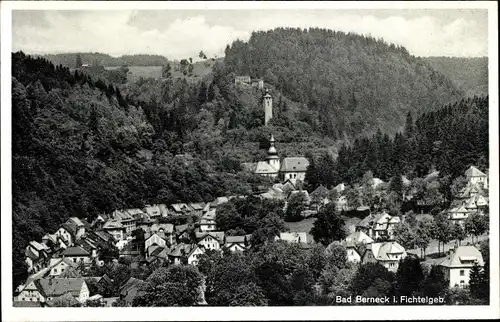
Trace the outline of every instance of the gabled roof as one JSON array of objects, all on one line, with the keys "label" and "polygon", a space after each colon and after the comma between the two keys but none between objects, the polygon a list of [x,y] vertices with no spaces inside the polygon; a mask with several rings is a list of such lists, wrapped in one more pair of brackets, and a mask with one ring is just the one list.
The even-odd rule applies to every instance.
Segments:
[{"label": "gabled roof", "polygon": [[314,190],[314,191],[310,193],[310,195],[312,198],[322,196],[328,195],[329,191],[325,186],[321,185]]},{"label": "gabled roof", "polygon": [[35,261],[40,257],[34,253],[31,249],[30,247],[26,247],[25,251],[25,255],[33,261]]},{"label": "gabled roof", "polygon": [[392,241],[394,242],[373,243],[367,246],[367,248],[372,250],[375,259],[380,260],[393,260],[387,256],[389,255],[387,254],[400,254],[405,252],[405,250],[399,243]]},{"label": "gabled roof", "polygon": [[201,219],[210,220],[215,220],[216,216],[216,211],[217,210],[213,209],[209,211],[202,216]]},{"label": "gabled roof", "polygon": [[208,236],[210,236],[217,240],[220,244],[221,243],[224,241],[225,233],[223,232],[216,232],[210,231],[212,232],[197,232],[196,231],[195,236],[198,242],[202,240]]},{"label": "gabled roof", "polygon": [[[471,267],[473,266],[475,260],[477,260],[479,266],[483,266],[484,264],[482,255],[480,251],[476,247],[472,246],[460,246],[455,249],[450,251],[448,255],[440,264],[441,266],[453,268],[451,267],[462,267],[466,266]],[[468,262],[472,260],[472,263]]]},{"label": "gabled roof", "polygon": [[278,173],[278,169],[275,168],[265,161],[259,161],[257,164],[255,171],[256,174],[276,174]]},{"label": "gabled roof", "polygon": [[114,219],[110,219],[112,220],[108,220],[103,226],[103,229],[112,230],[120,229],[125,230],[125,227],[118,221]]},{"label": "gabled roof", "polygon": [[70,256],[68,257],[75,256],[90,256],[90,253],[88,252],[83,248],[79,246],[75,246],[71,247],[67,247],[62,253],[62,256]]},{"label": "gabled roof", "polygon": [[130,277],[125,284],[120,287],[119,291],[121,296],[126,296],[128,292],[132,289],[136,288],[138,289],[144,282],[145,281],[132,277]]},{"label": "gabled roof", "polygon": [[471,166],[465,173],[466,177],[470,178],[471,177],[487,177],[487,175],[474,166]]},{"label": "gabled roof", "polygon": [[53,258],[50,260],[49,269],[50,269],[62,263],[63,262],[69,266],[75,268],[78,266],[78,265],[71,260],[67,258]]},{"label": "gabled roof", "polygon": [[157,216],[161,216],[161,211],[159,205],[147,205],[144,209],[144,210],[149,216],[153,216],[153,217]]},{"label": "gabled roof", "polygon": [[185,203],[175,203],[177,204],[172,204],[171,206],[174,210],[176,212],[180,212],[189,211],[191,210],[189,206]]},{"label": "gabled roof", "polygon": [[36,241],[30,241],[29,245],[36,249],[38,251],[43,251],[41,250],[47,251],[49,250],[48,246],[42,243],[40,243]]},{"label": "gabled roof", "polygon": [[304,172],[306,171],[308,166],[309,166],[309,161],[304,157],[287,157],[283,159],[280,171],[285,172]]},{"label": "gabled roof", "polygon": [[37,288],[44,297],[55,297],[60,296],[64,294],[69,293],[74,297],[78,297],[85,282],[83,278],[52,278],[48,279],[44,278],[45,279],[39,279],[35,281]]},{"label": "gabled roof", "polygon": [[203,210],[204,206],[205,208],[205,203],[190,203],[189,206],[193,209],[199,211]]},{"label": "gabled roof", "polygon": [[361,231],[356,231],[347,236],[345,240],[348,242],[359,243],[372,243],[374,242],[372,238],[371,238],[363,232]]}]

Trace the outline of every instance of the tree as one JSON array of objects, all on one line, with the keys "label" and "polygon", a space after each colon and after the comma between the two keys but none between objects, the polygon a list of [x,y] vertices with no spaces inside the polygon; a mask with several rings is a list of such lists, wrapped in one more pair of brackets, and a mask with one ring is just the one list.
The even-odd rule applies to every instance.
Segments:
[{"label": "tree", "polygon": [[489,295],[489,284],[484,273],[484,269],[480,267],[478,263],[475,263],[470,272],[469,288],[471,296],[478,299],[486,299]]},{"label": "tree", "polygon": [[[353,295],[362,295],[366,291],[378,280],[380,285],[380,281],[385,281],[391,284],[394,280],[394,273],[388,271],[385,267],[378,263],[368,263],[360,266],[353,279],[351,285],[351,291]],[[378,294],[378,296],[383,296],[388,294]]]},{"label": "tree", "polygon": [[405,248],[408,249],[414,249],[417,242],[417,234],[410,228],[408,224],[404,223],[400,223],[396,228],[394,231],[394,234],[395,240]]},{"label": "tree", "polygon": [[452,237],[452,238],[458,241],[459,245],[461,245],[461,241],[465,239],[466,238],[466,234],[464,229],[461,224],[457,223],[456,223],[454,224],[453,225],[451,233]]},{"label": "tree", "polygon": [[401,261],[400,261],[398,269],[396,273],[396,278],[395,293],[399,296],[414,296],[419,294],[421,284],[424,278],[424,275],[421,268],[419,259],[411,256],[408,256]]},{"label": "tree", "polygon": [[304,193],[300,192],[299,193],[292,195],[289,200],[286,209],[285,216],[285,220],[290,222],[299,221],[303,219],[301,215],[302,211],[306,209],[306,198]]},{"label": "tree", "polygon": [[203,277],[195,267],[180,265],[173,265],[167,268],[162,267],[153,272],[146,280],[141,287],[137,297],[133,300],[133,306],[193,306],[198,304],[202,298],[202,291]]},{"label": "tree", "polygon": [[232,299],[229,303],[230,306],[268,306],[268,301],[265,296],[262,290],[258,285],[253,282],[246,284],[242,284],[237,287]]},{"label": "tree", "polygon": [[336,212],[335,206],[333,203],[329,203],[318,212],[317,219],[314,223],[311,233],[316,241],[321,243],[324,245],[328,245],[336,240],[341,240],[346,237],[345,223],[341,216]]},{"label": "tree", "polygon": [[76,62],[75,66],[77,69],[82,67],[83,64],[81,54],[77,54],[76,57]]},{"label": "tree", "polygon": [[442,269],[439,266],[433,265],[430,270],[429,274],[422,283],[421,289],[421,293],[425,296],[431,297],[435,297],[444,296],[448,289],[448,283]]},{"label": "tree", "polygon": [[445,244],[451,240],[451,231],[452,227],[448,219],[448,215],[442,212],[437,215],[434,219],[433,223],[434,223],[432,232],[433,238],[438,239],[438,253],[440,253],[439,243],[443,243],[443,250]]},{"label": "tree", "polygon": [[201,50],[198,56],[199,56],[200,59],[207,59],[207,57],[203,51],[204,50]]},{"label": "tree", "polygon": [[421,258],[425,258],[425,252],[427,247],[432,239],[434,226],[433,221],[432,221],[428,219],[425,219],[418,222],[416,230],[416,238],[415,243],[421,250]]},{"label": "tree", "polygon": [[473,237],[476,236],[476,237],[484,233],[488,230],[489,226],[488,216],[487,215],[483,215],[476,212],[470,215],[469,215],[465,222],[465,232]]}]

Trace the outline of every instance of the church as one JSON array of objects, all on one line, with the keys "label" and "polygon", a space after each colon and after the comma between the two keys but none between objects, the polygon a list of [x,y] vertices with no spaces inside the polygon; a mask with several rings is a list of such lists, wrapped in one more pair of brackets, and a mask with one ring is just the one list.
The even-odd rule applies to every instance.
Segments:
[{"label": "church", "polygon": [[[283,181],[289,180],[294,184],[298,181],[304,181],[307,168],[309,165],[309,161],[304,157],[286,157],[282,159],[279,156],[275,144],[275,140],[273,135],[270,136],[270,146],[268,150],[267,156],[265,161],[259,161],[255,168],[254,173],[260,175],[274,178],[278,178]],[[265,114],[264,123],[267,127],[269,121],[272,117],[272,97],[267,89],[263,98],[263,106]]]}]

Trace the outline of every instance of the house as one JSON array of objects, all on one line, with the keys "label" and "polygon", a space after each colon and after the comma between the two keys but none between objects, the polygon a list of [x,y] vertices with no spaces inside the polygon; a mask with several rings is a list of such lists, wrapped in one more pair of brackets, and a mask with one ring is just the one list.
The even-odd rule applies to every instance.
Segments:
[{"label": "house", "polygon": [[[169,252],[168,255],[170,262],[175,265],[180,264],[184,262],[187,262],[187,258],[188,254],[190,254],[194,247],[198,247],[199,246],[188,244],[181,243],[171,247]],[[191,260],[194,260],[195,256],[192,256]]]},{"label": "house", "polygon": [[111,219],[106,222],[102,227],[103,231],[111,235],[115,240],[116,241],[124,240],[125,239],[126,227],[125,227],[118,221],[114,219]]},{"label": "house", "polygon": [[235,236],[226,236],[224,242],[224,249],[232,252],[239,251],[244,251],[250,248],[251,244],[251,240],[252,234],[247,234],[249,235]]},{"label": "house", "polygon": [[357,244],[369,244],[374,242],[374,240],[368,236],[368,235],[361,231],[356,231],[347,236],[345,239],[346,242],[351,242]]},{"label": "house", "polygon": [[50,248],[56,246],[60,245],[59,244],[58,242],[60,238],[59,238],[57,234],[52,234],[46,233],[42,238],[42,243],[46,245]]},{"label": "house", "polygon": [[66,241],[65,245],[69,246],[73,245],[76,241],[83,237],[85,233],[85,227],[81,220],[76,217],[71,217],[64,223],[61,226],[56,232],[55,234],[59,237]]},{"label": "house", "polygon": [[377,214],[370,214],[362,220],[356,225],[356,231],[361,231],[370,237],[374,239],[383,238],[387,238],[392,239],[394,236],[394,230],[400,222],[400,218],[396,216],[392,216],[384,212]]},{"label": "house", "polygon": [[191,209],[191,214],[192,214],[199,217],[203,215],[205,206],[207,204],[203,203],[191,203],[188,205]]},{"label": "house", "polygon": [[65,249],[64,250],[61,254],[62,257],[70,260],[74,263],[87,265],[91,263],[91,254],[83,248],[79,246],[73,246]]},{"label": "house", "polygon": [[307,233],[303,232],[283,232],[285,233],[280,233],[280,237],[276,236],[274,240],[281,240],[285,241],[289,243],[298,243],[307,244],[311,241],[309,239],[308,241]]},{"label": "house", "polygon": [[200,220],[199,227],[200,231],[215,231],[216,229],[216,211],[217,210],[213,209],[203,215]]},{"label": "house", "polygon": [[255,79],[252,79],[251,84],[252,87],[261,90],[265,89],[264,88],[264,80],[259,78]]},{"label": "house", "polygon": [[452,208],[448,211],[449,219],[452,223],[457,223],[462,225],[463,226],[464,225],[466,220],[473,211],[471,209],[467,209],[464,205],[460,205],[462,206]]},{"label": "house", "polygon": [[348,201],[346,196],[344,195],[342,195],[338,197],[337,198],[334,202],[335,202],[336,211],[340,212],[349,210]]},{"label": "house", "polygon": [[26,255],[25,261],[28,266],[28,271],[29,273],[38,271],[44,267],[49,256],[50,250],[46,244],[40,243],[36,241],[31,241],[28,245],[25,250],[25,257]]},{"label": "house", "polygon": [[399,266],[399,261],[405,258],[407,254],[403,246],[398,243],[394,241],[389,242],[376,243],[368,244],[361,258],[362,264],[373,262],[377,262],[386,267],[389,271],[396,272]]},{"label": "house", "polygon": [[189,229],[193,227],[188,224],[184,224],[182,225],[178,225],[174,227],[174,229],[177,241],[179,241],[183,239],[188,239],[189,237]]},{"label": "house", "polygon": [[23,301],[31,301],[48,302],[69,292],[79,303],[85,303],[89,296],[89,290],[87,285],[83,278],[42,278],[30,282],[15,299]]},{"label": "house", "polygon": [[243,75],[245,76],[235,76],[234,84],[237,86],[240,86],[251,85],[252,81],[251,82],[251,77],[247,75]]},{"label": "house", "polygon": [[159,236],[157,233],[153,233],[152,235],[148,237],[145,241],[145,249],[147,250],[150,246],[155,245],[162,246],[166,246],[167,242],[167,240],[163,237]]},{"label": "house", "polygon": [[468,181],[469,182],[473,184],[481,184],[484,189],[488,189],[488,176],[484,173],[474,166],[471,166],[467,171],[466,169],[465,175]]},{"label": "house", "polygon": [[78,241],[76,245],[74,246],[79,246],[91,254],[91,257],[94,258],[98,257],[99,249],[99,247],[103,247],[103,243],[98,239],[94,239],[90,236],[86,236],[85,238]]},{"label": "house", "polygon": [[346,185],[343,183],[341,183],[339,184],[333,188],[333,190],[340,194],[342,192],[346,189]]},{"label": "house", "polygon": [[68,258],[52,258],[50,261],[49,267],[50,271],[49,276],[52,277],[57,277],[61,275],[63,273],[70,268],[75,269],[78,267],[78,264]]},{"label": "house", "polygon": [[254,173],[259,175],[264,176],[275,178],[277,177],[279,173],[279,169],[277,169],[270,165],[268,162],[264,161],[259,161],[256,166],[255,171]]},{"label": "house", "polygon": [[187,255],[187,264],[195,266],[198,265],[199,259],[205,252],[204,248],[194,245],[191,249]]},{"label": "house", "polygon": [[328,198],[329,191],[325,186],[321,185],[320,185],[312,192],[309,195],[312,201],[312,205],[310,205],[314,207],[318,210],[323,206],[329,203],[330,201]]},{"label": "house", "polygon": [[112,214],[112,218],[116,220],[118,222],[124,227],[125,227],[125,233],[126,235],[130,235],[136,228],[136,218],[133,216],[139,213],[142,213],[142,211],[133,209],[128,209],[130,210],[121,211],[115,210]]},{"label": "house", "polygon": [[156,234],[167,241],[170,245],[172,245],[174,241],[173,242],[174,226],[171,224],[153,224],[150,229],[150,233],[152,234]]},{"label": "house", "polygon": [[304,181],[306,171],[309,165],[309,161],[304,157],[284,157],[280,169],[280,173],[284,181],[290,179],[294,184],[298,181]]},{"label": "house", "polygon": [[167,205],[163,204],[159,204],[158,206],[160,210],[161,217],[168,217],[169,214]]},{"label": "house", "polygon": [[448,256],[439,264],[442,268],[449,283],[450,288],[457,287],[464,287],[468,285],[470,280],[470,271],[476,262],[480,267],[484,265],[482,254],[475,246],[460,246],[450,250]]},{"label": "house", "polygon": [[476,183],[468,182],[464,188],[460,191],[458,196],[456,197],[459,199],[465,199],[479,195],[484,196],[488,195],[480,185]]},{"label": "house", "polygon": [[359,247],[362,246],[351,241],[345,241],[341,244],[345,247],[346,251],[347,259],[348,262],[359,263],[361,262],[363,252],[365,248],[366,247]]},{"label": "house", "polygon": [[200,232],[195,234],[198,246],[203,247],[207,250],[220,250],[221,246],[224,242],[224,238],[225,236],[224,232],[215,232],[211,231],[209,232]]},{"label": "house", "polygon": [[162,213],[159,205],[155,204],[156,205],[146,205],[145,209],[144,207],[144,212],[148,215],[150,219],[154,220],[160,217],[162,217]]},{"label": "house", "polygon": [[170,205],[169,210],[169,214],[174,215],[183,215],[187,214],[191,212],[191,209],[187,204],[183,203],[178,203]]},{"label": "house", "polygon": [[132,277],[131,276],[124,285],[120,287],[119,291],[120,297],[120,299],[125,301],[128,306],[132,306],[132,305],[134,298],[141,294],[140,289],[144,282],[145,281]]}]

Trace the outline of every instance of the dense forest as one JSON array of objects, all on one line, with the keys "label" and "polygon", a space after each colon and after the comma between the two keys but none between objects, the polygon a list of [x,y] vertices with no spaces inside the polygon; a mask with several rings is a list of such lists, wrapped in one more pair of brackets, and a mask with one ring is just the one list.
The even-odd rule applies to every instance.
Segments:
[{"label": "dense forest", "polygon": [[[76,64],[77,54],[33,58],[20,52],[12,54],[12,118],[13,248],[14,280],[21,280],[26,271],[24,265],[24,249],[28,242],[53,231],[70,216],[87,217],[121,208],[141,207],[148,203],[211,201],[217,196],[255,193],[272,182],[241,170],[241,163],[259,161],[265,158],[271,132],[276,139],[280,157],[304,155],[311,150],[312,158],[323,155],[331,170],[325,178],[330,182],[312,181],[311,186],[358,180],[368,169],[384,180],[398,174],[419,175],[434,167],[450,174],[463,173],[465,164],[474,163],[484,169],[488,158],[488,98],[468,99],[433,112],[440,105],[461,99],[461,92],[421,60],[412,56],[404,49],[370,38],[324,30],[277,29],[273,31],[254,33],[248,43],[237,41],[227,48],[225,61],[214,61],[212,72],[194,82],[172,76],[173,71],[165,70],[161,80],[140,79],[136,82],[125,82],[126,70],[106,71],[101,68],[69,72]],[[256,89],[235,87],[234,78],[238,73],[263,78],[273,97],[274,114],[269,126],[263,126],[262,92]],[[166,58],[144,54],[128,61],[129,65],[156,64],[167,67]],[[115,64],[105,60],[112,56],[97,54],[81,54],[82,63],[98,61],[98,66]],[[349,142],[337,150],[338,143]],[[410,110],[416,122],[407,116]],[[407,129],[399,135],[406,122]],[[339,152],[337,162],[332,156]]]},{"label": "dense forest", "polygon": [[[141,207],[149,203],[171,203],[183,201],[211,201],[217,196],[250,193],[263,183],[263,178],[237,171],[239,164],[223,156],[220,162],[194,156],[191,161],[174,155],[183,152],[182,140],[176,139],[188,132],[184,125],[188,117],[184,100],[191,88],[184,82],[167,83],[172,103],[172,115],[165,114],[158,124],[149,122],[156,116],[146,107],[147,113],[129,97],[122,95],[120,89],[99,79],[94,79],[77,71],[72,74],[67,67],[55,66],[43,58],[32,58],[20,52],[12,55],[12,130],[13,254],[15,279],[25,274],[24,257],[24,248],[30,240],[40,240],[45,233],[55,231],[60,224],[71,216],[86,217],[122,208]],[[172,128],[163,135],[158,135],[163,125]],[[191,135],[210,136],[210,132],[197,134],[195,130]],[[209,119],[203,125],[217,127]]]},{"label": "dense forest", "polygon": [[312,161],[305,178],[311,190],[320,185],[331,187],[341,182],[350,183],[360,182],[367,171],[374,177],[380,178],[386,182],[394,182],[393,178],[399,178],[403,175],[410,179],[425,177],[433,171],[439,171],[441,186],[446,198],[450,193],[450,186],[453,180],[462,175],[466,169],[473,165],[485,170],[489,169],[489,127],[488,96],[482,97],[465,98],[460,101],[423,114],[414,121],[411,113],[408,113],[404,131],[398,133],[392,138],[378,131],[374,136],[358,139],[350,146],[346,145],[341,146],[336,161],[331,155],[323,154],[317,157],[309,157]]},{"label": "dense forest", "polygon": [[262,77],[290,99],[306,105],[313,121],[314,126],[324,134],[336,139],[354,135],[374,134],[379,129],[386,133],[392,134],[401,129],[408,111],[412,111],[416,114],[432,110],[444,104],[453,102],[461,98],[463,93],[454,86],[450,81],[430,67],[424,60],[410,55],[406,49],[369,37],[323,29],[308,29],[279,28],[274,30],[253,33],[248,42],[237,41],[225,49],[225,65],[228,70],[237,74],[247,74],[253,77]]},{"label": "dense forest", "polygon": [[429,63],[434,69],[448,78],[467,94],[467,96],[482,95],[488,94],[488,57],[474,57],[470,58],[452,57],[427,57],[423,59]]},{"label": "dense forest", "polygon": [[86,64],[108,66],[163,66],[167,64],[169,60],[165,57],[160,55],[150,55],[146,54],[138,55],[123,55],[118,57],[114,57],[107,54],[99,53],[68,53],[64,54],[53,54],[40,56],[46,59],[55,65],[62,65],[66,67],[81,67],[75,65],[77,61],[77,56],[81,55],[81,63]]}]

